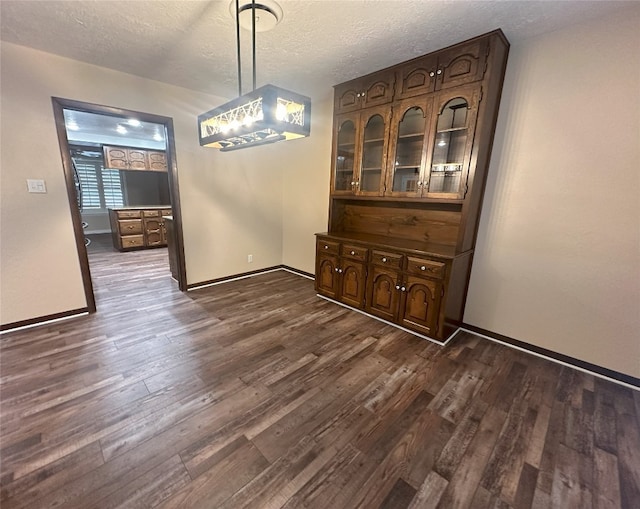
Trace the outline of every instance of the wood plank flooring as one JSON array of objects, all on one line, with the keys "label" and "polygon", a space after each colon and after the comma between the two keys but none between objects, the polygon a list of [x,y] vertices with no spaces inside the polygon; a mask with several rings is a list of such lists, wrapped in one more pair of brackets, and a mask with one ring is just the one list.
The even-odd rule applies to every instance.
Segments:
[{"label": "wood plank flooring", "polygon": [[640,393],[464,333],[445,349],[316,297],[311,280],[280,271],[181,294],[168,274],[166,249],[119,253],[93,247],[90,258],[99,313],[34,329],[9,333],[1,337],[0,507],[9,508],[326,508],[640,508]]}]

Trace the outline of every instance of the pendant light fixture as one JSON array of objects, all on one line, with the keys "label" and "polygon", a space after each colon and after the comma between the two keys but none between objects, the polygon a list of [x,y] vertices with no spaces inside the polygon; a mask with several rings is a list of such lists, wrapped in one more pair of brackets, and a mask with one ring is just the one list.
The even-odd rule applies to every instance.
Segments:
[{"label": "pendant light fixture", "polygon": [[[277,15],[282,13],[275,2],[263,0],[257,4],[255,0],[247,1],[240,7],[240,0],[235,0],[235,12],[238,73],[238,98],[198,116],[199,140],[201,146],[217,148],[224,152],[259,145],[310,136],[310,116],[311,102],[309,97],[268,84],[256,89],[256,34],[257,16],[260,15],[263,27],[274,26],[279,20]],[[247,10],[251,10],[251,23],[253,70],[253,87],[252,92],[242,95],[240,29],[240,25],[246,23]]]}]

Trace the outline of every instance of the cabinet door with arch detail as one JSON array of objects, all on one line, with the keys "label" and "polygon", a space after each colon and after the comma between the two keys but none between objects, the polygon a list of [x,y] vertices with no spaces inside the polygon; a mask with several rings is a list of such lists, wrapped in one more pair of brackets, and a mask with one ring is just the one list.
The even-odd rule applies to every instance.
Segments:
[{"label": "cabinet door with arch detail", "polygon": [[426,178],[425,171],[426,156],[432,105],[432,97],[428,96],[401,101],[395,105],[392,118],[388,163],[386,191],[385,195],[389,196],[410,197],[421,197],[423,190],[423,182]]},{"label": "cabinet door with arch detail", "polygon": [[454,49],[442,51],[438,56],[438,67],[436,77],[436,90],[446,89],[482,80],[486,70],[486,66],[488,50],[488,41],[484,37],[483,39],[472,41],[463,46],[458,46]]},{"label": "cabinet door with arch detail", "polygon": [[341,282],[340,300],[346,304],[359,308],[363,308],[365,292],[365,273],[364,264],[342,259],[339,270]]},{"label": "cabinet door with arch detail", "polygon": [[423,186],[423,196],[437,198],[464,199],[469,183],[469,171],[479,102],[481,98],[481,87],[474,84],[468,87],[462,87],[455,91],[451,90],[438,93],[434,105],[433,124],[431,130],[429,152],[429,164]]},{"label": "cabinet door with arch detail", "polygon": [[338,116],[334,124],[333,147],[332,192],[336,194],[353,194],[355,191],[355,187],[357,168],[360,163],[359,158],[360,116],[359,112]]},{"label": "cabinet door with arch detail", "polygon": [[430,93],[435,90],[437,73],[437,59],[435,55],[427,55],[402,66],[397,72],[396,83],[396,95],[395,99],[403,99],[422,95]]},{"label": "cabinet door with arch detail", "polygon": [[360,163],[355,182],[355,193],[359,195],[380,196],[384,193],[384,186],[386,175],[387,141],[389,137],[389,128],[391,113],[390,107],[379,107],[361,111],[361,138],[358,142],[357,148],[361,149],[361,155],[358,159]]},{"label": "cabinet door with arch detail", "polygon": [[362,99],[363,107],[368,107],[390,103],[393,98],[395,77],[393,72],[388,72],[377,76],[374,78],[369,78],[365,80],[363,84]]},{"label": "cabinet door with arch detail", "polygon": [[367,302],[366,311],[389,321],[394,321],[397,317],[401,291],[395,286],[400,286],[400,272],[380,267],[373,266],[368,277]]},{"label": "cabinet door with arch detail", "polygon": [[334,114],[356,111],[363,108],[390,103],[393,98],[395,76],[393,72],[387,71],[347,82],[336,86],[334,90]]},{"label": "cabinet door with arch detail", "polygon": [[339,287],[338,283],[339,279],[339,275],[337,271],[338,267],[338,261],[337,257],[324,255],[325,254],[317,253],[316,280],[316,290],[318,293],[337,300],[339,293]]},{"label": "cabinet door with arch detail", "polygon": [[436,281],[412,276],[407,276],[401,306],[401,325],[427,335],[431,334],[435,334],[437,330],[442,284]]}]

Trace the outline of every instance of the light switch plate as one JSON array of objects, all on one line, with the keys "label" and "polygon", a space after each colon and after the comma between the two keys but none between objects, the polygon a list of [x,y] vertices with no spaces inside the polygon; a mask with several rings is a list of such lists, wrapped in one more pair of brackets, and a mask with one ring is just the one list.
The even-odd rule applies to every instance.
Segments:
[{"label": "light switch plate", "polygon": [[40,179],[27,179],[28,193],[46,193],[46,184],[44,180]]}]

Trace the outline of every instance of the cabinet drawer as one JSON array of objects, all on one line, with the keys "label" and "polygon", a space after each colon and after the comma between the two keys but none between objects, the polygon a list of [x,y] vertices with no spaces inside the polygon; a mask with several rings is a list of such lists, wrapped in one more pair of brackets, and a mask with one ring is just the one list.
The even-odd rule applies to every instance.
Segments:
[{"label": "cabinet drawer", "polygon": [[408,257],[407,272],[411,274],[437,278],[443,278],[445,273],[445,264],[441,262],[437,262],[432,260],[428,260],[412,257]]},{"label": "cabinet drawer", "polygon": [[386,252],[387,251],[372,250],[372,258],[371,260],[373,264],[387,267],[395,269],[400,269],[402,264],[402,255],[398,253]]},{"label": "cabinet drawer", "polygon": [[172,210],[170,209],[163,209],[160,211],[160,215],[163,216],[171,216],[172,214]]},{"label": "cabinet drawer", "polygon": [[136,218],[140,218],[141,216],[141,211],[137,210],[119,210],[115,212],[120,219]]},{"label": "cabinet drawer", "polygon": [[144,217],[156,217],[160,216],[160,211],[158,210],[145,210],[142,212],[143,216]]},{"label": "cabinet drawer", "polygon": [[347,244],[342,244],[342,256],[346,258],[362,261],[366,261],[368,252],[368,249],[359,246]]},{"label": "cabinet drawer", "polygon": [[129,219],[129,220],[118,220],[118,226],[120,234],[124,236],[131,235],[137,235],[142,233],[142,221],[133,219],[134,220]]},{"label": "cabinet drawer", "polygon": [[122,248],[140,247],[144,247],[144,240],[143,235],[132,235],[126,236],[121,237]]},{"label": "cabinet drawer", "polygon": [[327,240],[318,239],[317,244],[317,252],[328,253],[338,255],[339,253],[339,243]]}]

